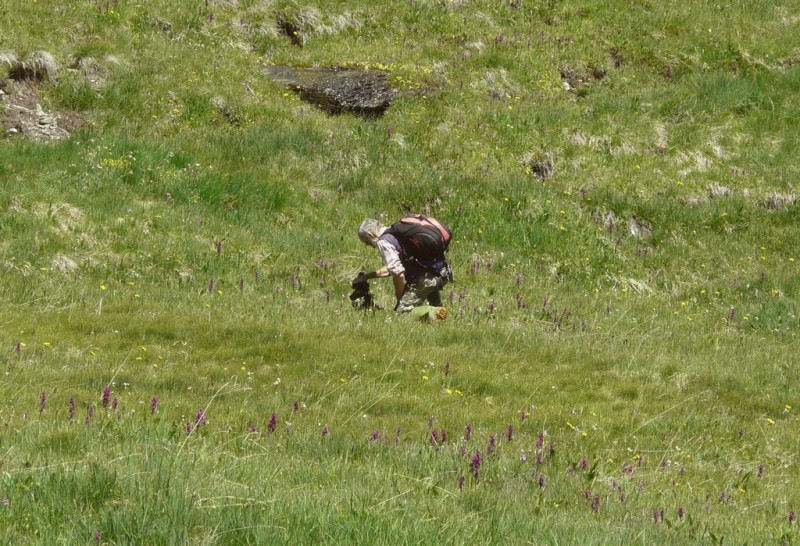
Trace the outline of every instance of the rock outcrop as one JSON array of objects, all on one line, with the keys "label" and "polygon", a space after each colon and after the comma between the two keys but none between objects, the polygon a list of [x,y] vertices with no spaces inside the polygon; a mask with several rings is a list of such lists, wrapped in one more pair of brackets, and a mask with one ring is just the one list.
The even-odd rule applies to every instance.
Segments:
[{"label": "rock outcrop", "polygon": [[346,68],[296,68],[280,66],[271,66],[264,69],[264,73],[274,80],[285,85],[306,101],[317,106],[330,114],[352,113],[364,117],[380,117],[396,97],[398,93],[387,84],[387,72],[376,70],[366,70]]}]

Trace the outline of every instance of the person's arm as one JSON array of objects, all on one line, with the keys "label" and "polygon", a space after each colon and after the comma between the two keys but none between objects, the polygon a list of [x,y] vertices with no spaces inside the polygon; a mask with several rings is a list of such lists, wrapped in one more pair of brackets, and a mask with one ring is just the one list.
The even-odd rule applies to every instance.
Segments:
[{"label": "person's arm", "polygon": [[399,301],[404,293],[406,284],[404,274],[400,274],[393,277],[393,281],[396,299]]},{"label": "person's arm", "polygon": [[390,242],[383,240],[379,240],[376,245],[379,253],[384,264],[384,268],[378,271],[386,271],[387,276],[390,275],[393,277],[400,275],[404,275],[405,270],[397,250]]},{"label": "person's arm", "polygon": [[378,242],[377,246],[385,265],[380,272],[386,271],[387,275],[392,277],[396,299],[399,302],[406,288],[405,270],[396,248],[390,242],[382,240]]},{"label": "person's arm", "polygon": [[353,284],[371,279],[378,278],[392,277],[394,287],[395,297],[399,301],[403,294],[406,288],[405,271],[398,254],[396,250],[390,243],[383,241],[379,241],[376,245],[383,261],[386,265],[379,269],[360,275],[353,280]]},{"label": "person's arm", "polygon": [[372,279],[379,278],[384,278],[390,275],[388,268],[385,266],[377,270],[364,273],[354,278],[352,282],[355,284]]},{"label": "person's arm", "polygon": [[367,279],[374,278],[384,278],[390,275],[388,268],[384,266],[381,268],[372,272],[368,272],[366,275]]}]

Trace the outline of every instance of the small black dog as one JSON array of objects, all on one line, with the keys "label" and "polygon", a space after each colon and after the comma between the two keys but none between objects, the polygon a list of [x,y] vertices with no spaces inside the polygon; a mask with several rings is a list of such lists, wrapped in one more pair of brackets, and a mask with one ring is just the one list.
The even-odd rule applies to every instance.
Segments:
[{"label": "small black dog", "polygon": [[[368,281],[364,280],[363,281],[351,284],[353,291],[350,295],[350,299],[354,308],[357,309],[367,309],[380,308],[374,302],[370,289]],[[359,274],[363,277],[363,272]]]}]

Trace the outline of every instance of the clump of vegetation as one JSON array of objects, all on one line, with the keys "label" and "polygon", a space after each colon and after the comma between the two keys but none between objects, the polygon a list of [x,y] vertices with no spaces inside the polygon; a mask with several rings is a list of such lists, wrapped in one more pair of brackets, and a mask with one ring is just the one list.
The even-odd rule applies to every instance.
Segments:
[{"label": "clump of vegetation", "polygon": [[36,51],[24,59],[20,60],[12,53],[6,53],[0,56],[0,62],[8,66],[8,73],[10,78],[16,81],[28,81],[37,82],[53,80],[57,78],[59,70],[59,64],[55,59],[53,55],[45,51]]}]

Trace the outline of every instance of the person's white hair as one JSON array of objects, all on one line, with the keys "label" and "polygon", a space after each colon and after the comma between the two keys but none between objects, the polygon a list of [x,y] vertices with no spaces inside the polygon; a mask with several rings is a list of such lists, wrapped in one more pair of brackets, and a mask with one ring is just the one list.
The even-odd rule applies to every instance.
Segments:
[{"label": "person's white hair", "polygon": [[380,222],[374,219],[365,219],[360,225],[358,231],[359,239],[366,244],[372,244],[372,240],[379,238],[384,227]]}]

